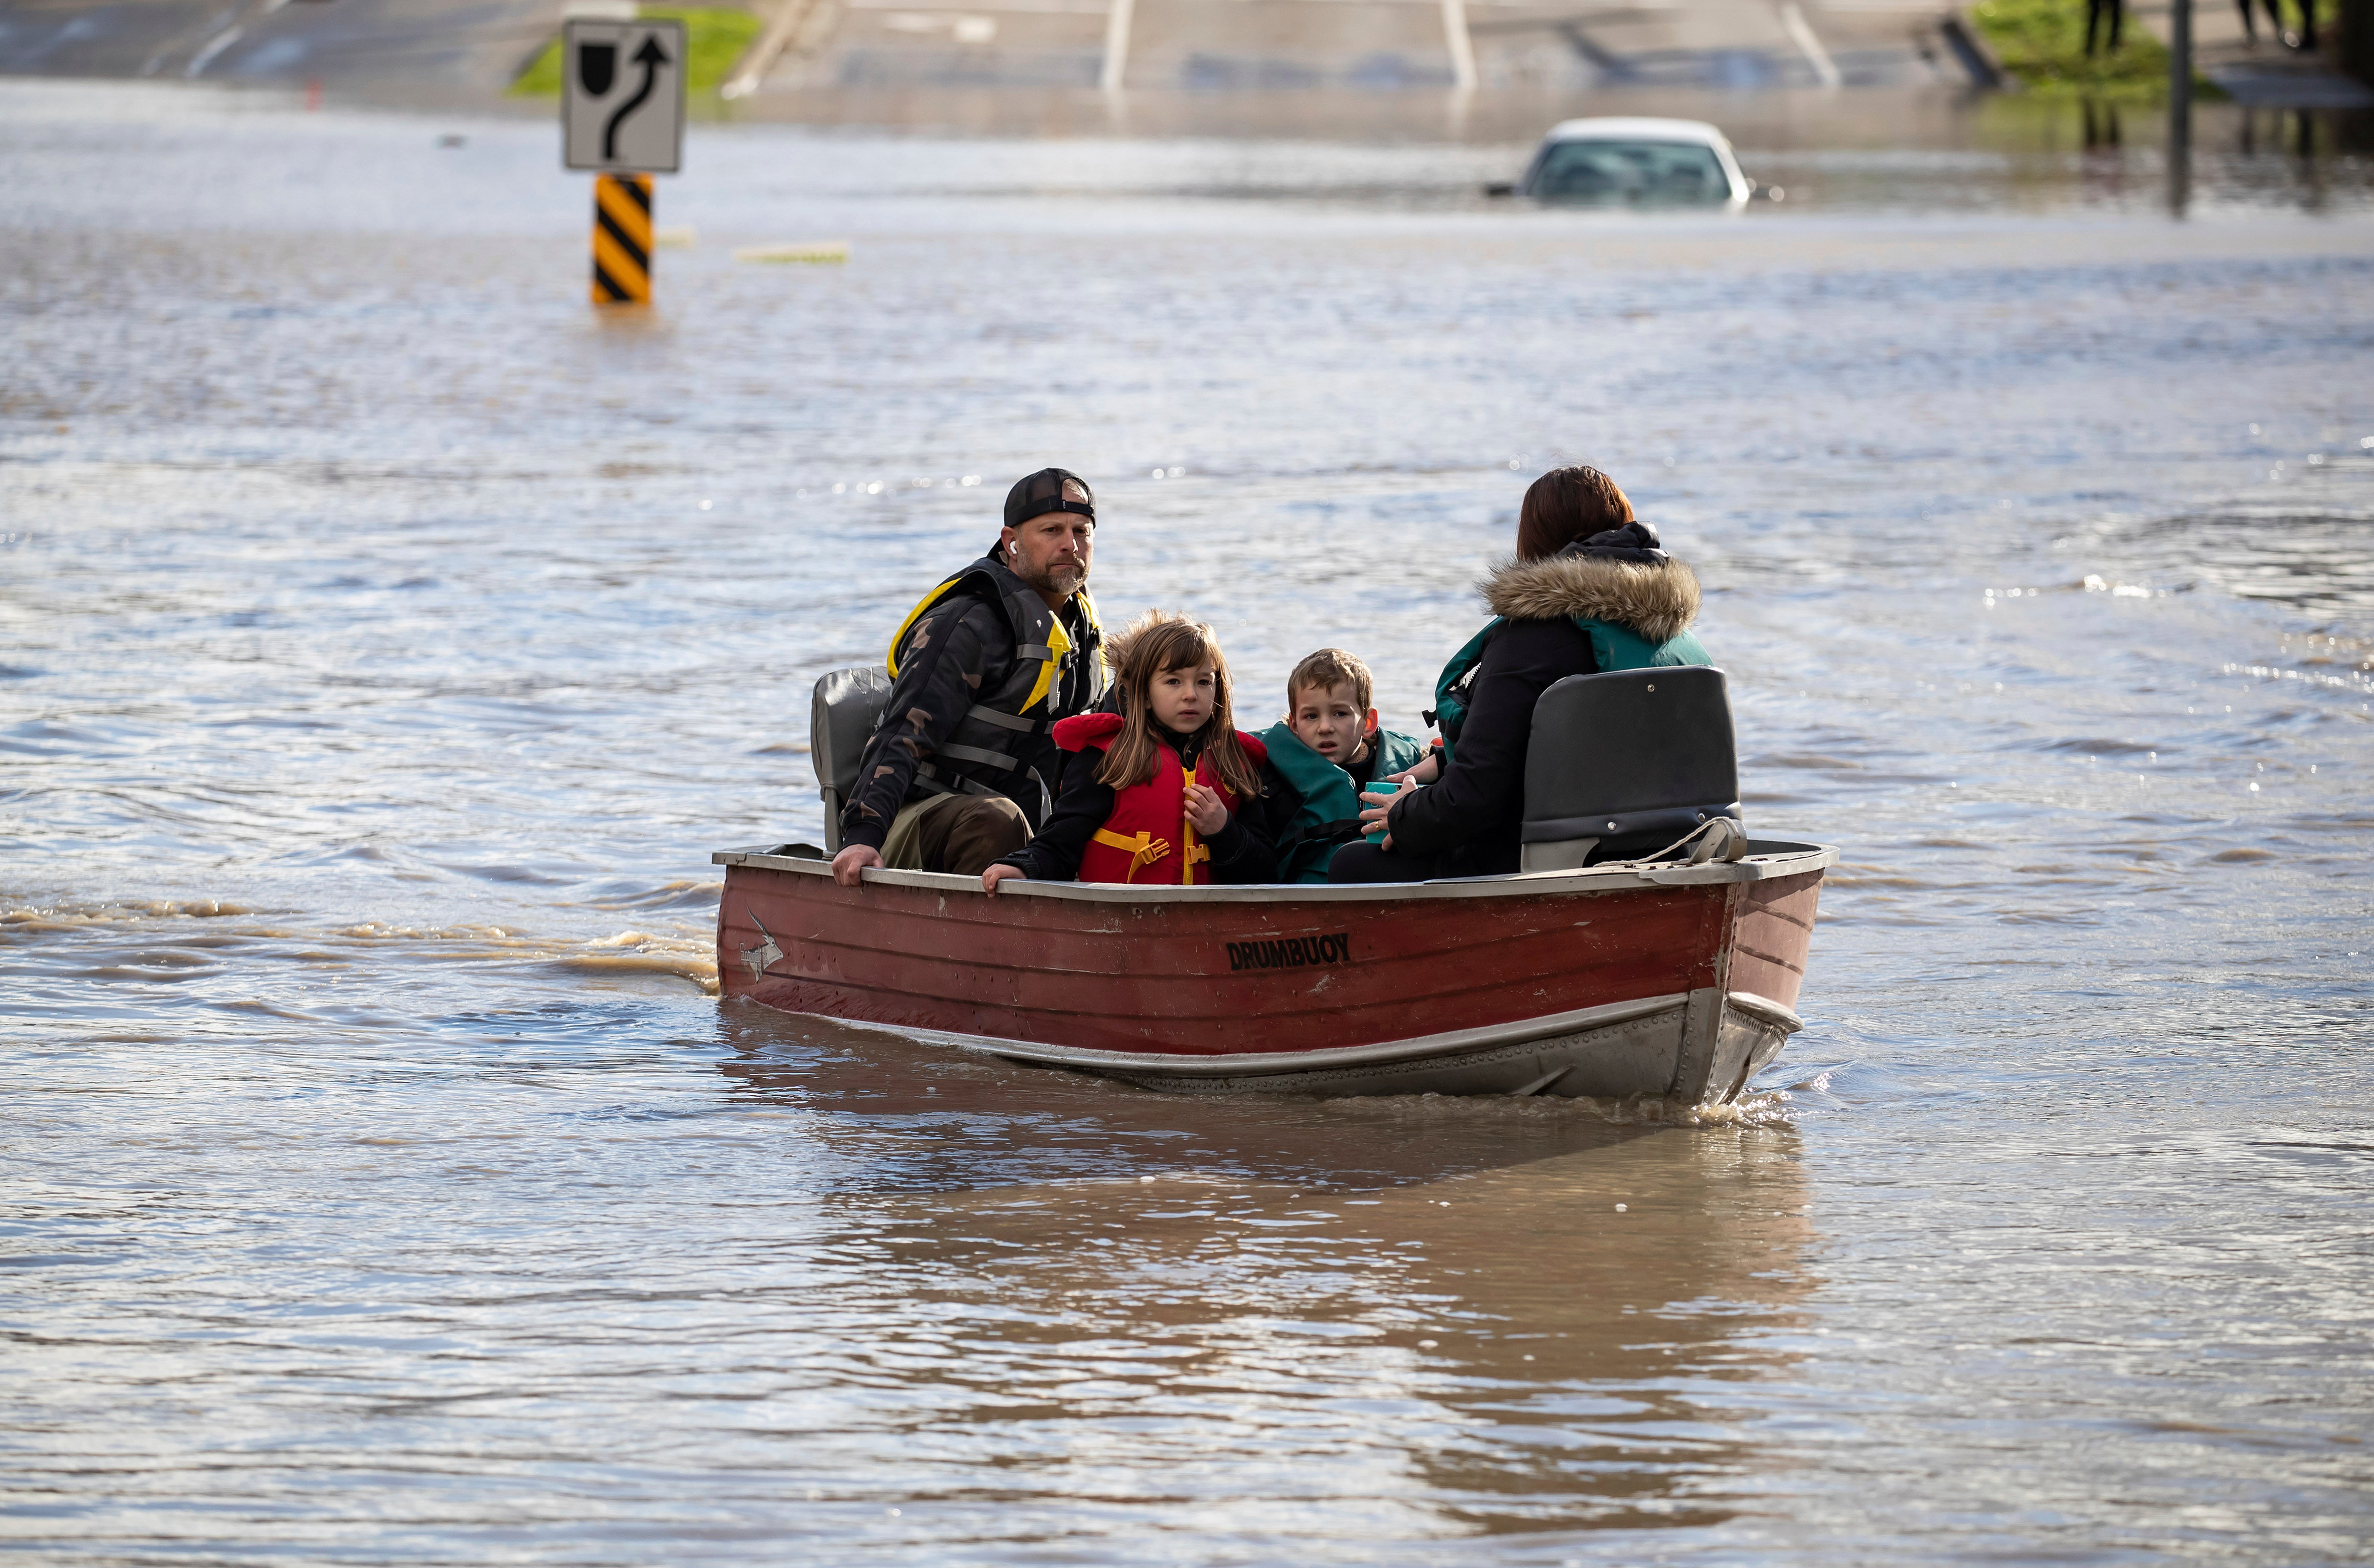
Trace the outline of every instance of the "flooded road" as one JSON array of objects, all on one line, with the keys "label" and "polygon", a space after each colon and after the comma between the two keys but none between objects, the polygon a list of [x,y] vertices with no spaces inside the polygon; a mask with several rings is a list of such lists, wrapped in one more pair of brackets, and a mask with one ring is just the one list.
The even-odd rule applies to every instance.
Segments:
[{"label": "flooded road", "polygon": [[[1930,201],[1928,165],[1826,154],[1860,196],[1716,217],[1527,211],[1427,196],[1494,171],[1478,149],[979,141],[703,126],[658,208],[698,243],[659,253],[660,310],[600,320],[583,304],[587,198],[544,124],[300,111],[281,100],[13,83],[2,97],[0,459],[0,1544],[46,1562],[742,1562],[1257,1563],[2364,1561],[2374,1500],[2374,220],[2336,163],[2312,203],[2242,170],[2179,225],[2089,175]],[[817,836],[805,729],[814,675],[872,657],[920,591],[987,544],[1012,477],[1059,462],[1099,485],[1099,599],[1112,617],[1158,603],[1214,618],[1257,716],[1299,653],[1335,641],[1370,659],[1388,720],[1410,727],[1536,472],[1572,459],[1606,466],[1708,584],[1701,634],[1733,677],[1751,822],[1838,846],[1796,1037],[1742,1115],[1695,1127],[1604,1120],[1571,1104],[1170,1100],[713,1000],[714,848]],[[845,267],[737,265],[735,246],[846,239]]]}]

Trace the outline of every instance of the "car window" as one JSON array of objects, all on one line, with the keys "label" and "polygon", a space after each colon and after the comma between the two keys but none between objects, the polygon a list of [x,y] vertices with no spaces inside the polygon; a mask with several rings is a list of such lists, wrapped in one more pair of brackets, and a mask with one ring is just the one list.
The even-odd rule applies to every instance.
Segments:
[{"label": "car window", "polygon": [[1714,151],[1702,144],[1597,140],[1552,143],[1543,150],[1526,193],[1536,197],[1630,201],[1722,201],[1732,196],[1728,179]]}]

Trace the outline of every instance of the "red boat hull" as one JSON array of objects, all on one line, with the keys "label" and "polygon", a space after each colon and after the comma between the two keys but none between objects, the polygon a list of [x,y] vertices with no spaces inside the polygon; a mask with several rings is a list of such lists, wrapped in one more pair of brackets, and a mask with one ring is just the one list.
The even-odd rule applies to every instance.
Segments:
[{"label": "red boat hull", "polygon": [[[818,860],[729,851],[717,950],[723,990],[771,1007],[930,1036],[1020,1059],[1100,1071],[1167,1087],[1381,1092],[1467,1084],[1479,1058],[1494,1058],[1477,1082],[1495,1093],[1573,1058],[1545,1092],[1661,1094],[1697,1101],[1729,1098],[1792,1031],[1827,851],[1767,844],[1739,866],[1591,871],[1390,887],[1144,888],[1032,883],[987,897],[971,878],[873,872],[860,889],[840,888]],[[1725,1053],[1724,1028],[1745,1037]]]}]

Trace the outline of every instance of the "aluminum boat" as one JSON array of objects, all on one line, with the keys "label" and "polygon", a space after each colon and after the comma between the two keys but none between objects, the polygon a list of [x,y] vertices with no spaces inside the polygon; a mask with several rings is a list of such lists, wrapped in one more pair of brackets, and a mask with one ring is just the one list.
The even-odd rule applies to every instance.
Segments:
[{"label": "aluminum boat", "polygon": [[1634,862],[1405,884],[1187,886],[1007,882],[993,898],[973,877],[871,869],[857,888],[839,886],[821,855],[756,848],[715,853],[726,872],[718,926],[718,966],[723,994],[1022,1062],[1094,1073],[1163,1091],[1360,1095],[1420,1093],[1651,1098],[1700,1106],[1732,1101],[1792,1036],[1821,883],[1837,852],[1818,846],[1750,839],[1741,860],[1698,864]]}]

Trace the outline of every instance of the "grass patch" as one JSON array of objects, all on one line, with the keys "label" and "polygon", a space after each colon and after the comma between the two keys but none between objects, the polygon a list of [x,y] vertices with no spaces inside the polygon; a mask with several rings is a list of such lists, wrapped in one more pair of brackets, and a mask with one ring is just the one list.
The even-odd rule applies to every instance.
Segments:
[{"label": "grass patch", "polygon": [[[2087,57],[2085,52],[2086,0],[1981,0],[1968,12],[1971,21],[2010,74],[2030,89],[2055,94],[2139,100],[2166,99],[2169,64],[2167,49],[2130,10],[2123,22],[2121,49]],[[2196,90],[2207,86],[2196,76]]]},{"label": "grass patch", "polygon": [[[641,18],[679,20],[685,25],[687,42],[687,85],[689,95],[713,93],[726,74],[760,32],[761,23],[756,16],[738,8],[648,5],[638,7]],[[561,40],[557,35],[509,88],[510,95],[558,97],[561,88],[562,59]]]}]

